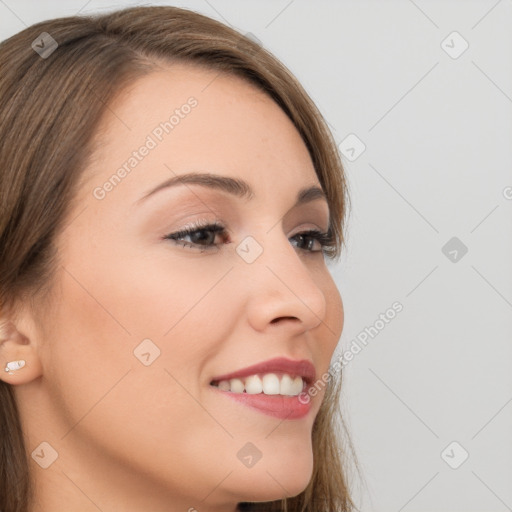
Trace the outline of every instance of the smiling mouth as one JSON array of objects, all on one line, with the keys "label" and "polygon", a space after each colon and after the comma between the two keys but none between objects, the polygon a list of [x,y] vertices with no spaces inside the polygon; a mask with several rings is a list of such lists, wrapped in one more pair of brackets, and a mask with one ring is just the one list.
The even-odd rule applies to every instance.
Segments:
[{"label": "smiling mouth", "polygon": [[229,398],[240,404],[259,411],[264,414],[287,420],[299,419],[307,416],[311,409],[311,403],[308,391],[315,381],[316,373],[313,363],[308,360],[293,360],[286,357],[277,357],[231,373],[215,377],[210,383],[211,388],[221,395]]}]

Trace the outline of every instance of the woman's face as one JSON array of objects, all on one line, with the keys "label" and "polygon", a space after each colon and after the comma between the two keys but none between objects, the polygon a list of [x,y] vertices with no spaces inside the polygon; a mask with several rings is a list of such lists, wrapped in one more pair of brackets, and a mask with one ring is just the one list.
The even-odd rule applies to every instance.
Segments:
[{"label": "woman's face", "polygon": [[[93,510],[91,501],[103,510],[193,510],[232,510],[238,501],[267,501],[298,494],[307,486],[312,470],[311,429],[323,397],[323,386],[307,407],[295,396],[302,387],[301,376],[312,384],[310,361],[318,380],[326,371],[343,327],[343,306],[317,240],[299,233],[328,229],[329,212],[326,200],[313,192],[297,205],[299,191],[320,185],[305,145],[290,120],[270,98],[238,78],[184,65],[174,65],[138,80],[112,104],[97,136],[99,146],[86,170],[67,225],[56,241],[61,263],[54,278],[51,312],[35,340],[43,378],[16,388],[32,449],[45,440],[58,452],[58,459],[47,470],[34,465],[43,504],[66,503],[70,510]],[[183,179],[188,173],[206,174],[231,181],[203,180],[202,184]],[[190,234],[178,233],[197,224],[219,226]]]}]

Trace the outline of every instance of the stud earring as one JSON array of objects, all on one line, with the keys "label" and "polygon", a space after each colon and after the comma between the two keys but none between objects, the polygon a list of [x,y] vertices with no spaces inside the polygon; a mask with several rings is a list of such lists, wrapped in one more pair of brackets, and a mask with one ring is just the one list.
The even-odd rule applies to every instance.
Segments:
[{"label": "stud earring", "polygon": [[13,371],[20,369],[24,367],[26,363],[24,360],[19,360],[15,361],[9,362],[6,365],[5,370],[6,372]]}]

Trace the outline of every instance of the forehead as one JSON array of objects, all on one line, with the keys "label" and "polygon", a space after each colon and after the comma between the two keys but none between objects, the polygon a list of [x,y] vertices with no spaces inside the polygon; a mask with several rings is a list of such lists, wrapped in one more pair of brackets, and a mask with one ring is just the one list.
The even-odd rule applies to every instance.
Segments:
[{"label": "forehead", "polygon": [[169,173],[178,174],[189,171],[206,171],[229,176],[239,176],[252,183],[255,190],[264,194],[274,187],[299,189],[305,184],[310,185],[318,182],[307,148],[290,119],[271,98],[253,85],[238,77],[212,70],[186,64],[173,64],[149,74],[128,85],[109,106],[95,137],[96,150],[92,159],[93,163],[86,173],[88,192],[95,186],[103,183],[123,167],[127,172],[122,184],[123,193],[135,199],[160,180],[169,178]]}]

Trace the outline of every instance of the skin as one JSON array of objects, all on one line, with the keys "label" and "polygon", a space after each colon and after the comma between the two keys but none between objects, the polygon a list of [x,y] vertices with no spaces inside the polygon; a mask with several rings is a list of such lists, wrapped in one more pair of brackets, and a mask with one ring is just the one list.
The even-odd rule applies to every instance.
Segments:
[{"label": "skin", "polygon": [[[320,185],[306,147],[290,120],[270,98],[241,79],[182,64],[156,71],[134,82],[111,106],[97,134],[99,146],[85,172],[65,230],[57,238],[59,261],[45,315],[40,317],[24,303],[11,320],[8,337],[0,346],[2,361],[27,360],[25,368],[0,377],[14,386],[29,454],[45,440],[58,452],[58,459],[45,470],[31,460],[39,500],[31,512],[70,510],[77,512],[124,510],[162,512],[189,511],[233,512],[240,501],[267,501],[298,494],[307,486],[312,470],[311,429],[324,393],[312,397],[312,409],[304,419],[277,420],[225,397],[210,388],[211,378],[279,356],[313,361],[318,378],[327,370],[343,327],[343,304],[322,252],[307,252],[294,236],[314,227],[323,231],[328,227],[328,205],[322,198],[292,209],[299,188]],[[192,95],[199,103],[102,201],[92,195],[146,139],[149,133]],[[164,189],[141,202],[140,198],[164,180],[193,170],[246,179],[254,190],[254,198],[241,198],[194,184]],[[220,221],[227,227],[227,235],[215,235],[215,250],[192,249],[162,238],[197,220]],[[263,247],[263,253],[250,265],[237,254],[235,247],[249,235]],[[157,346],[161,355],[146,367],[134,355],[134,349],[146,338]],[[244,467],[236,454],[248,441],[260,449],[263,458],[252,468]]]}]

